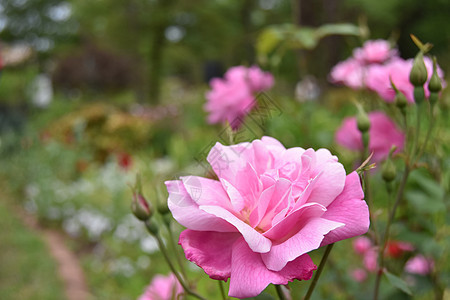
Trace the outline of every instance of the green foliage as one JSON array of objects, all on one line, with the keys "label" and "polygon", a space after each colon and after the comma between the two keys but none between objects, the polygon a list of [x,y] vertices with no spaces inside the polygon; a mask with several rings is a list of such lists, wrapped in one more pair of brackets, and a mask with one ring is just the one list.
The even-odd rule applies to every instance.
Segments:
[{"label": "green foliage", "polygon": [[385,270],[383,273],[391,284],[404,292],[409,295],[412,295],[412,292],[405,281],[399,277]]},{"label": "green foliage", "polygon": [[0,232],[0,271],[0,293],[3,299],[42,299],[55,300],[64,299],[63,288],[60,280],[57,276],[56,264],[50,256],[47,248],[39,235],[23,225],[14,212],[17,205],[14,201],[14,196],[7,194],[5,187],[4,176],[1,180],[0,223],[2,229]]},{"label": "green foliage", "polygon": [[442,186],[434,180],[428,176],[425,172],[418,171],[411,174],[410,183],[410,187],[405,194],[405,196],[409,203],[410,203],[417,213],[426,214],[431,214],[435,213],[444,212],[446,208],[444,201],[445,192]]},{"label": "green foliage", "polygon": [[310,50],[314,49],[318,44],[321,39],[331,35],[339,35],[360,36],[360,28],[352,24],[343,24],[326,24],[317,28],[307,27],[305,26],[301,27],[291,24],[275,25],[269,26],[263,30],[260,34],[256,45],[256,49],[258,53],[258,57],[261,63],[266,64],[268,61],[269,54],[273,54],[270,60],[270,65],[275,66],[279,65],[283,55],[286,50],[299,50],[303,49]]},{"label": "green foliage", "polygon": [[38,73],[38,72],[35,66],[31,66],[21,69],[7,69],[2,71],[0,83],[0,104],[6,104],[9,106],[18,106],[23,105],[29,103],[30,96],[29,93],[29,88],[33,80]]}]

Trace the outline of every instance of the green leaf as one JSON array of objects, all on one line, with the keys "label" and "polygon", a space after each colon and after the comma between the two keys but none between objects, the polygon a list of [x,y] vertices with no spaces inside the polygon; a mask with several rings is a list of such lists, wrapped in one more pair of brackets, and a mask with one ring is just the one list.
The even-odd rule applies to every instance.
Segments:
[{"label": "green leaf", "polygon": [[292,44],[292,48],[303,49],[301,48],[309,49],[309,50],[314,48],[317,46],[319,39],[317,39],[316,31],[314,29],[306,27],[302,27],[295,30],[293,37],[292,41],[291,39]]},{"label": "green leaf", "polygon": [[282,40],[282,35],[279,30],[275,27],[269,27],[264,30],[261,33],[258,37],[256,47],[258,54],[263,55],[267,55],[273,51],[279,44]]},{"label": "green leaf", "polygon": [[405,281],[399,277],[385,270],[384,273],[384,274],[390,283],[395,287],[401,290],[407,294],[412,296],[412,292]]},{"label": "green leaf", "polygon": [[326,24],[319,27],[316,32],[317,36],[319,39],[329,35],[350,35],[359,36],[361,32],[360,27],[349,23],[343,23],[341,24]]},{"label": "green leaf", "polygon": [[[272,25],[266,28],[259,34],[256,45],[257,52],[259,61],[264,64],[269,61],[273,65],[279,65],[285,50],[314,49],[318,44],[321,39],[329,35],[360,35],[361,30],[358,26],[351,24],[344,23],[342,24],[326,24],[318,28],[308,27],[301,27],[291,24]],[[268,55],[275,56],[271,60],[268,59]]]},{"label": "green leaf", "polygon": [[405,197],[410,204],[414,207],[417,212],[424,213],[435,213],[446,210],[444,200],[445,192],[438,182],[437,182],[422,172],[417,171],[412,173],[411,173],[409,186],[411,186],[405,194]]}]

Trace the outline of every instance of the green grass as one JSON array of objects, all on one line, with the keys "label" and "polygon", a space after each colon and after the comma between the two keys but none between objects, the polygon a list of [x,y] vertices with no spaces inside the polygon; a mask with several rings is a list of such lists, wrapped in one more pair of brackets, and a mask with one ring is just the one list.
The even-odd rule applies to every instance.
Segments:
[{"label": "green grass", "polygon": [[0,289],[1,299],[35,299],[58,300],[65,299],[62,284],[57,275],[57,267],[55,262],[51,257],[42,239],[34,232],[26,227],[14,213],[10,198],[5,193],[3,188],[0,188],[0,195]]}]

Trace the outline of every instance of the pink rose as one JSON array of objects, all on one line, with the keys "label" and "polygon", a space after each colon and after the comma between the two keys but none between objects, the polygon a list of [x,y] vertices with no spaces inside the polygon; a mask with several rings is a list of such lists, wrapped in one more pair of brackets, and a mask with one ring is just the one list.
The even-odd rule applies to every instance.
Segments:
[{"label": "pink rose", "polygon": [[[401,58],[396,57],[384,65],[372,65],[368,67],[366,78],[366,84],[368,88],[374,91],[387,102],[392,102],[395,98],[395,92],[391,86],[390,79],[391,78],[398,90],[404,94],[406,98],[410,103],[414,103],[414,95],[413,97],[414,86],[409,81],[409,76],[413,63],[412,59],[405,60]],[[432,71],[432,60],[428,57],[424,57],[424,61],[428,72],[428,81],[431,77]],[[425,89],[425,96],[429,97],[428,82],[424,85]],[[438,75],[443,78],[443,72],[438,66]],[[447,84],[442,80],[443,88]]]},{"label": "pink rose", "polygon": [[358,48],[354,49],[353,53],[353,57],[357,60],[364,64],[383,63],[388,60],[392,57],[397,55],[398,51],[395,49],[391,49],[390,43],[385,40],[380,39],[378,40],[370,40],[365,42],[362,48]]},{"label": "pink rose", "polygon": [[368,251],[372,246],[372,242],[371,241],[368,237],[364,236],[363,236],[356,238],[353,242],[353,247],[356,253],[361,254],[361,255]]},{"label": "pink rose", "polygon": [[262,71],[256,65],[249,68],[242,66],[237,66],[229,69],[226,73],[223,79],[215,78],[210,81],[211,91],[206,93],[207,102],[204,109],[209,113],[208,120],[209,124],[221,123],[226,121],[235,129],[239,127],[243,121],[244,117],[251,111],[256,104],[255,97],[257,93],[271,88],[274,83],[274,78],[270,73]]},{"label": "pink rose", "polygon": [[233,82],[238,82],[245,81],[248,85],[251,92],[258,92],[270,89],[274,83],[274,79],[272,75],[268,72],[263,72],[258,66],[254,66],[247,68],[243,66],[237,66],[229,69],[225,75],[226,80]]},{"label": "pink rose", "polygon": [[434,267],[434,263],[433,260],[422,255],[418,255],[408,260],[405,266],[405,270],[409,273],[421,275],[425,275],[430,274]]},{"label": "pink rose", "polygon": [[184,291],[181,285],[178,281],[174,274],[169,274],[168,276],[156,275],[152,280],[150,284],[147,288],[143,295],[142,294],[137,300],[166,300],[177,299],[177,296],[182,294]]},{"label": "pink rose", "polygon": [[369,225],[369,214],[357,172],[346,175],[344,168],[327,149],[318,150],[297,148],[287,149],[274,138],[264,136],[261,140],[229,146],[218,143],[212,148],[207,159],[220,181],[194,176],[183,177],[179,180],[165,182],[169,193],[168,205],[175,219],[188,229],[181,233],[179,242],[185,252],[187,259],[197,264],[213,279],[226,281],[230,278],[229,296],[243,298],[256,296],[270,284],[284,285],[293,280],[309,280],[316,267],[307,253],[322,246],[365,233]]},{"label": "pink rose", "polygon": [[367,278],[367,273],[364,269],[358,268],[351,271],[351,276],[354,280],[358,282],[362,282],[366,280]]},{"label": "pink rose", "polygon": [[365,252],[363,258],[363,263],[366,269],[371,272],[375,272],[377,270],[378,266],[378,250],[376,247],[372,247],[372,248]]},{"label": "pink rose", "polygon": [[330,73],[330,81],[334,83],[338,83],[343,84],[353,89],[359,89],[364,87],[365,67],[357,60],[353,58],[350,58],[341,62],[334,66]]},{"label": "pink rose", "polygon": [[[404,146],[405,135],[398,129],[393,121],[382,112],[376,111],[368,114],[371,125],[369,131],[369,150],[374,152],[373,160],[377,162],[383,160],[388,155],[392,145],[398,146],[395,153],[400,152]],[[345,118],[341,126],[336,133],[335,139],[338,144],[351,150],[363,150],[363,145],[361,132],[357,128],[356,119],[355,117]]]}]

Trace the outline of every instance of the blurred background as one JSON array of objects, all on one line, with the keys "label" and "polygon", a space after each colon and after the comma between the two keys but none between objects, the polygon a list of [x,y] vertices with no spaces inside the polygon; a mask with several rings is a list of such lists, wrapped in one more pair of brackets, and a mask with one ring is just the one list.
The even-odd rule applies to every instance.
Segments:
[{"label": "blurred background", "polygon": [[[4,299],[64,299],[65,284],[55,271],[58,264],[50,254],[40,230],[54,229],[63,235],[63,245],[76,254],[76,261],[82,268],[89,293],[93,299],[137,299],[154,274],[169,272],[162,263],[155,242],[129,212],[131,193],[129,187],[138,171],[143,174],[145,194],[155,205],[166,198],[163,181],[187,173],[204,174],[205,170],[196,160],[217,140],[222,127],[208,125],[203,107],[209,79],[221,76],[231,66],[257,64],[274,74],[276,85],[268,94],[281,110],[281,115],[269,119],[264,133],[276,137],[287,146],[325,147],[337,152],[333,136],[343,117],[356,112],[350,101],[356,92],[328,83],[328,73],[336,63],[346,58],[367,39],[387,39],[398,45],[401,57],[410,58],[418,51],[409,37],[411,33],[434,45],[433,51],[446,75],[450,73],[450,2],[446,0],[291,0],[75,0],[0,0],[0,217],[6,229],[0,236],[0,293]],[[332,23],[345,23],[349,26],[340,35],[330,34],[319,40],[304,31],[294,42],[275,49],[277,34],[294,26],[313,28]],[[334,295],[347,300],[345,292],[331,284],[319,296]],[[336,262],[335,268],[348,285],[356,284],[345,274],[345,267]],[[351,154],[343,153],[341,157],[349,172],[353,166]],[[27,226],[23,219],[36,218],[37,226]],[[445,211],[445,207],[436,204],[435,211]],[[362,288],[354,293],[365,294]],[[191,272],[202,274],[193,267]]]}]

